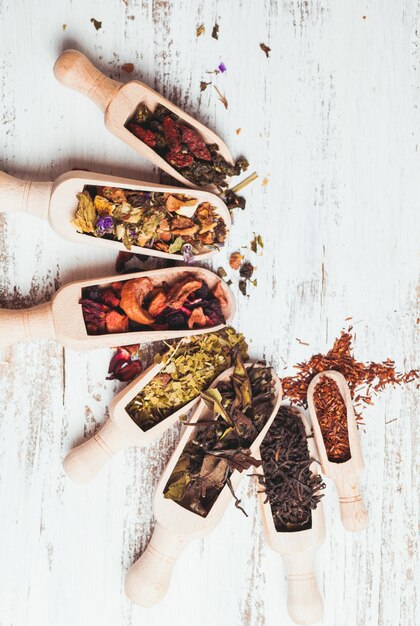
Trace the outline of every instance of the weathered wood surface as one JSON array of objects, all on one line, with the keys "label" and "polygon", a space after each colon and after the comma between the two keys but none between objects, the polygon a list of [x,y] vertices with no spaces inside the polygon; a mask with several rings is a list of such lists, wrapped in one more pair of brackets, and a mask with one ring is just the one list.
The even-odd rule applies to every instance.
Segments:
[{"label": "weathered wood surface", "polygon": [[[236,214],[230,251],[248,244],[254,232],[261,234],[265,245],[262,257],[247,253],[257,267],[258,285],[246,300],[239,293],[236,325],[251,339],[252,356],[265,356],[279,371],[330,345],[349,315],[357,322],[357,355],[367,360],[394,356],[400,369],[415,365],[418,208],[419,84],[418,0],[331,2],[324,0],[204,0],[176,2],[169,0],[76,0],[64,2],[0,0],[1,169],[24,178],[50,179],[73,167],[159,181],[159,173],[104,129],[100,113],[89,100],[60,86],[51,74],[54,60],[64,47],[78,47],[115,79],[140,78],[213,127],[237,155],[246,154],[261,178],[247,190],[247,211]],[[125,571],[146,546],[152,527],[152,491],[178,436],[177,427],[147,450],[133,449],[115,459],[101,476],[85,488],[71,484],[64,476],[61,463],[65,453],[104,421],[109,401],[118,385],[105,381],[109,352],[73,353],[50,341],[3,351],[0,356],[0,626],[140,625],[269,626],[291,623],[286,613],[286,587],[281,559],[264,545],[254,487],[242,490],[247,519],[232,506],[220,526],[207,538],[191,545],[180,558],[168,597],[152,611],[135,607],[123,595]],[[343,530],[332,485],[324,501],[328,539],[319,553],[318,570],[326,610],[324,626],[413,626],[416,622],[415,572],[417,512],[415,458],[415,389],[387,391],[365,415],[367,426],[362,438],[366,467],[362,485],[370,518],[368,532],[353,536]],[[21,307],[45,301],[61,283],[112,271],[115,256],[61,241],[43,223],[29,216],[0,216],[0,306]],[[214,79],[230,105],[226,111],[211,85],[200,93],[200,81]],[[224,61],[227,72],[216,77],[208,73]],[[119,69],[127,61],[135,64],[131,77]],[[216,19],[221,28],[218,42],[210,36]],[[259,46],[262,41],[273,49],[268,60]],[[227,266],[226,251],[212,263]],[[203,23],[207,32],[197,39],[196,28]],[[97,32],[89,19],[103,21]]]}]

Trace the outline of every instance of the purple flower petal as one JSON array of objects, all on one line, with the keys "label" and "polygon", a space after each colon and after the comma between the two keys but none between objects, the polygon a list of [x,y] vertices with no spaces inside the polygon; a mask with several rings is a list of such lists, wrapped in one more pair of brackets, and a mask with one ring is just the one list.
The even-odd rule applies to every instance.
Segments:
[{"label": "purple flower petal", "polygon": [[224,63],[222,62],[221,62],[218,67],[218,70],[222,73],[224,73],[226,70],[227,69]]}]

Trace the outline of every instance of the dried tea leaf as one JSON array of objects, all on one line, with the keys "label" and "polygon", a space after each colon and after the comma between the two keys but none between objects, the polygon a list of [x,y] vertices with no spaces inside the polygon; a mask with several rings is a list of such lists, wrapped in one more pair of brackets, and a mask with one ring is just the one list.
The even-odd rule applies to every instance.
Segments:
[{"label": "dried tea leaf", "polygon": [[121,66],[121,68],[122,70],[127,73],[132,73],[134,69],[134,64],[132,63],[126,63]]},{"label": "dried tea leaf", "polygon": [[238,286],[241,293],[245,296],[247,295],[247,284],[245,280],[240,280]]},{"label": "dried tea leaf", "polygon": [[249,261],[245,261],[240,268],[239,273],[241,277],[247,280],[250,280],[253,274],[255,268],[254,267]]},{"label": "dried tea leaf", "polygon": [[200,91],[202,92],[206,90],[207,86],[211,84],[211,80],[210,82],[200,81]]},{"label": "dried tea leaf", "polygon": [[250,247],[252,252],[257,253],[258,251],[258,247],[262,249],[264,246],[263,241],[261,235],[256,235],[254,232],[254,237],[251,241],[250,243]]},{"label": "dried tea leaf", "polygon": [[181,250],[184,244],[184,239],[180,236],[179,235],[169,247],[168,252],[172,254],[173,254]]},{"label": "dried tea leaf", "polygon": [[201,35],[205,33],[205,28],[204,24],[201,24],[201,25],[197,27],[196,32],[196,36],[197,38],[201,36]]},{"label": "dried tea leaf", "polygon": [[206,391],[201,393],[201,396],[208,408],[210,408],[212,412],[221,416],[229,425],[231,422],[230,418],[225,410],[222,404],[222,397],[218,389],[209,389]]},{"label": "dried tea leaf", "polygon": [[240,134],[242,129],[241,128],[237,128],[235,132],[238,136]]},{"label": "dried tea leaf", "polygon": [[95,19],[96,18],[91,18],[90,20],[91,22],[94,26],[97,31],[102,28],[102,22]]},{"label": "dried tea leaf", "polygon": [[62,27],[62,29],[64,32],[67,28],[67,24],[63,24]]},{"label": "dried tea leaf", "polygon": [[265,44],[264,43],[260,43],[260,47],[265,54],[267,58],[269,58],[269,54],[271,50],[272,49]]},{"label": "dried tea leaf", "polygon": [[221,278],[225,278],[227,276],[227,272],[226,271],[223,267],[219,267],[216,272],[219,277]]},{"label": "dried tea leaf", "polygon": [[217,23],[215,23],[212,30],[212,35],[211,35],[214,39],[218,40],[219,32],[219,24]]}]

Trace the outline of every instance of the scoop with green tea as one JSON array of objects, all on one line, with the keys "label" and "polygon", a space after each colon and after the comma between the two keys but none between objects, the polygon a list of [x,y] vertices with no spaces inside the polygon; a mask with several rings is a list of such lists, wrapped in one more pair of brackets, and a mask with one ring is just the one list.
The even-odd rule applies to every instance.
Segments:
[{"label": "scoop with green tea", "polygon": [[273,371],[263,364],[243,363],[238,356],[233,367],[222,373],[214,382],[209,391],[203,394],[200,402],[185,427],[183,435],[160,480],[154,496],[154,512],[157,522],[151,541],[142,556],[129,570],[126,581],[126,592],[129,598],[143,606],[152,606],[161,600],[168,589],[173,566],[180,553],[191,539],[202,537],[213,529],[220,520],[229,504],[233,502],[240,508],[240,503],[236,494],[246,470],[259,462],[254,456],[278,409],[282,394],[280,381]]},{"label": "scoop with green tea", "polygon": [[69,452],[64,461],[64,468],[68,476],[75,482],[85,483],[91,480],[117,452],[130,446],[144,446],[162,434],[190,411],[200,401],[200,393],[206,390],[221,373],[232,365],[235,353],[239,353],[245,357],[247,353],[247,346],[243,336],[229,326],[216,332],[195,336],[175,342],[163,354],[157,353],[153,364],[114,398],[109,407],[109,418],[95,435]]}]

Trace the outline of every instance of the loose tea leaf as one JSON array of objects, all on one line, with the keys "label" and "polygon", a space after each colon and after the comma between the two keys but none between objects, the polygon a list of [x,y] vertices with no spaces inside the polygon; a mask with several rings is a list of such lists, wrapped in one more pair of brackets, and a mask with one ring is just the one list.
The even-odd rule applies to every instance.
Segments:
[{"label": "loose tea leaf", "polygon": [[240,252],[232,252],[229,259],[229,264],[232,269],[234,270],[238,270],[241,264],[242,258],[243,258]]},{"label": "loose tea leaf", "polygon": [[218,39],[219,31],[219,24],[217,23],[215,23],[212,30],[212,38],[216,39],[216,40]]},{"label": "loose tea leaf", "polygon": [[[198,186],[205,186],[213,184],[222,192],[227,186],[227,179],[238,175],[248,167],[248,162],[244,159],[238,159],[234,165],[229,163],[220,155],[218,144],[205,144],[198,131],[188,126],[174,113],[162,105],[158,105],[153,112],[142,103],[137,109],[133,117],[127,121],[126,127],[129,131],[151,148],[187,179]],[[224,103],[227,108],[227,102],[224,98]]]},{"label": "loose tea leaf", "polygon": [[228,102],[225,96],[225,95],[222,94],[216,85],[213,85],[219,97],[219,101],[224,105],[225,109],[228,109]]},{"label": "loose tea leaf", "polygon": [[345,402],[336,383],[331,379],[327,377],[322,377],[315,387],[313,396],[316,413],[329,461],[339,463],[348,461],[351,457],[349,438],[348,434],[347,413]]},{"label": "loose tea leaf", "polygon": [[260,43],[260,47],[265,54],[267,58],[269,58],[269,54],[271,50],[272,49],[265,44],[264,43]]},{"label": "loose tea leaf", "polygon": [[210,82],[201,81],[200,84],[200,91],[202,92],[206,90],[207,86],[211,84],[211,80]]},{"label": "loose tea leaf", "polygon": [[126,63],[121,66],[121,68],[122,70],[127,73],[132,73],[134,70],[134,64],[132,63]]},{"label": "loose tea leaf", "polygon": [[[184,508],[203,517],[207,516],[225,485],[229,487],[228,482],[234,470],[242,472],[253,466],[257,467],[262,463],[251,456],[250,448],[271,415],[274,403],[274,384],[271,368],[250,366],[246,368],[239,354],[235,358],[234,371],[229,379],[219,382],[216,388],[202,393],[203,398],[212,412],[212,418],[207,417],[193,426],[193,431],[164,489],[164,496],[175,501]],[[237,507],[239,502],[235,495]]]},{"label": "loose tea leaf", "polygon": [[239,352],[243,358],[247,359],[247,345],[242,334],[238,334],[233,328],[227,327],[217,332],[191,337],[189,342],[179,342],[162,357],[166,364],[159,374],[148,383],[131,401],[127,406],[126,410],[136,424],[144,430],[148,430],[171,414],[180,409],[207,389],[219,374],[232,365],[235,352]]},{"label": "loose tea leaf", "polygon": [[[77,196],[79,203],[72,223],[79,232],[93,236],[114,241],[122,241],[128,251],[133,245],[158,250],[166,253],[183,255],[187,246],[190,254],[195,255],[220,247],[225,241],[227,232],[224,220],[218,215],[216,207],[207,202],[200,202],[190,195],[139,191],[120,188],[95,186],[89,185]],[[195,145],[195,152],[203,149],[202,145]]]},{"label": "loose tea leaf", "polygon": [[254,237],[252,241],[251,239],[250,245],[251,251],[255,253],[258,253],[258,248],[264,249],[264,244],[261,235],[256,235],[254,232]]},{"label": "loose tea leaf", "polygon": [[196,36],[197,38],[201,36],[201,35],[205,33],[205,28],[204,24],[201,24],[201,25],[197,27],[196,32]]},{"label": "loose tea leaf", "polygon": [[310,457],[307,442],[305,430],[298,412],[290,407],[282,406],[274,420],[260,448],[264,475],[258,477],[266,495],[266,499],[270,504],[274,525],[278,532],[306,530],[311,527],[311,511],[315,510],[323,495],[318,493],[326,487],[321,476],[312,472],[310,468],[313,461]]},{"label": "loose tea leaf", "polygon": [[[354,338],[351,333],[351,328],[346,332],[342,331],[341,336],[335,340],[332,349],[325,354],[315,354],[308,361],[300,363],[295,366],[298,371],[296,375],[282,378],[284,396],[299,405],[307,408],[307,392],[310,382],[317,373],[328,370],[335,370],[343,374],[347,381],[355,407],[362,407],[372,404],[372,396],[381,391],[388,385],[396,385],[409,383],[419,378],[419,370],[413,370],[402,374],[396,372],[394,360],[388,359],[381,363],[370,362],[366,363],[357,361],[354,356],[352,343]],[[360,422],[363,418],[356,410],[356,419]]]},{"label": "loose tea leaf", "polygon": [[102,28],[102,22],[95,19],[96,18],[91,18],[91,22],[94,26],[97,31]]}]

